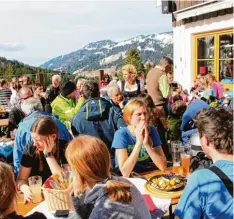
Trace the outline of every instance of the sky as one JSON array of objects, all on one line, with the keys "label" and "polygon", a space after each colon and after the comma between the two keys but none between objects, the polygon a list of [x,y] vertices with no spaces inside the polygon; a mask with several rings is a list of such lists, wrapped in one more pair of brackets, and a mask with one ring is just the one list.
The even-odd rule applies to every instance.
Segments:
[{"label": "sky", "polygon": [[101,1],[35,1],[10,1],[12,0],[4,1],[0,0],[0,57],[5,57],[8,59],[14,59],[34,66],[38,66],[55,57],[69,53],[80,49],[89,43],[108,39],[117,42],[142,34],[144,35],[172,31],[171,15],[166,15],[161,13],[161,7],[157,7],[157,0],[151,1],[135,1],[131,0],[127,1],[115,1],[111,0]]}]

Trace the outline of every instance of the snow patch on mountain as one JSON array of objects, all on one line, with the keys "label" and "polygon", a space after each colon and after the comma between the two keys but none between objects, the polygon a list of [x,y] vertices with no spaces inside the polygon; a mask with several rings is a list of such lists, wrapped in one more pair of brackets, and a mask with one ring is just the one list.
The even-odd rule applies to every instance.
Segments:
[{"label": "snow patch on mountain", "polygon": [[120,52],[120,53],[113,55],[107,57],[99,61],[99,64],[102,65],[111,63],[118,60],[118,59],[123,58],[123,55],[124,57],[126,52]]},{"label": "snow patch on mountain", "polygon": [[145,47],[144,50],[153,51],[155,51],[155,49],[151,47]]},{"label": "snow patch on mountain", "polygon": [[163,34],[159,34],[155,35],[155,39],[162,42],[164,44],[168,44],[173,43],[173,38],[171,37],[172,36],[166,33]]}]

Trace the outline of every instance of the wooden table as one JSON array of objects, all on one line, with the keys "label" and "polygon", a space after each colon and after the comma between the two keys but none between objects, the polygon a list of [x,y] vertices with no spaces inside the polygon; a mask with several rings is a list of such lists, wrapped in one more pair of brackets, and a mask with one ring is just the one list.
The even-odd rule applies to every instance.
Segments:
[{"label": "wooden table", "polygon": [[[154,171],[144,172],[146,173],[141,173],[141,175],[142,175],[148,179],[156,175],[163,174],[163,172],[159,170],[152,170]],[[178,204],[178,203],[180,199],[181,198],[174,198],[176,199],[171,199],[171,203],[169,209],[169,215],[171,219],[175,217],[174,216],[172,209],[172,206]],[[173,169],[171,168],[167,168],[167,171],[171,171]]]},{"label": "wooden table", "polygon": [[16,210],[17,214],[22,215],[24,216],[39,204],[41,203],[39,203],[35,204],[31,202],[29,202],[29,203],[25,205],[24,202],[24,197],[23,193],[18,193],[17,198],[17,203]]},{"label": "wooden table", "polygon": [[9,120],[10,119],[0,119],[0,127],[3,126],[8,126]]},{"label": "wooden table", "polygon": [[[24,198],[22,193],[21,192],[18,196],[17,201],[17,205],[16,212],[19,214],[24,216],[39,204],[35,204],[31,202],[26,205],[24,203]],[[146,172],[140,174],[142,175],[148,179],[153,176],[163,173],[162,171],[158,170],[154,170],[152,171]],[[171,219],[173,217],[172,206],[173,205],[178,204],[179,199],[172,199],[171,202],[171,204],[169,208],[169,213]],[[166,169],[169,171],[172,169],[170,168]]]}]

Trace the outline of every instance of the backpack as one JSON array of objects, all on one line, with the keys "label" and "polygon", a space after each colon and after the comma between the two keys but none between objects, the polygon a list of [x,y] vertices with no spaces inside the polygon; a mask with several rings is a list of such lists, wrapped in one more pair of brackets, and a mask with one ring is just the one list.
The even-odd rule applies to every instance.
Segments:
[{"label": "backpack", "polygon": [[198,152],[196,156],[191,157],[190,164],[190,171],[193,172],[196,170],[205,168],[209,168],[213,163],[212,160],[205,155],[204,152]]}]

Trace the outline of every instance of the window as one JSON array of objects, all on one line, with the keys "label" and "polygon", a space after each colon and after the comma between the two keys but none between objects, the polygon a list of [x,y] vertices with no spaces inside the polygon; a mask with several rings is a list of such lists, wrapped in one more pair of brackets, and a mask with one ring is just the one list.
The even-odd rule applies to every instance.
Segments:
[{"label": "window", "polygon": [[233,75],[233,54],[234,50],[233,39],[233,29],[228,29],[230,30],[226,30],[208,33],[200,34],[194,36],[195,40],[195,71],[194,78],[200,73],[202,74],[207,73],[213,73],[218,81],[224,84],[225,88],[232,88],[232,84],[234,84]]}]

